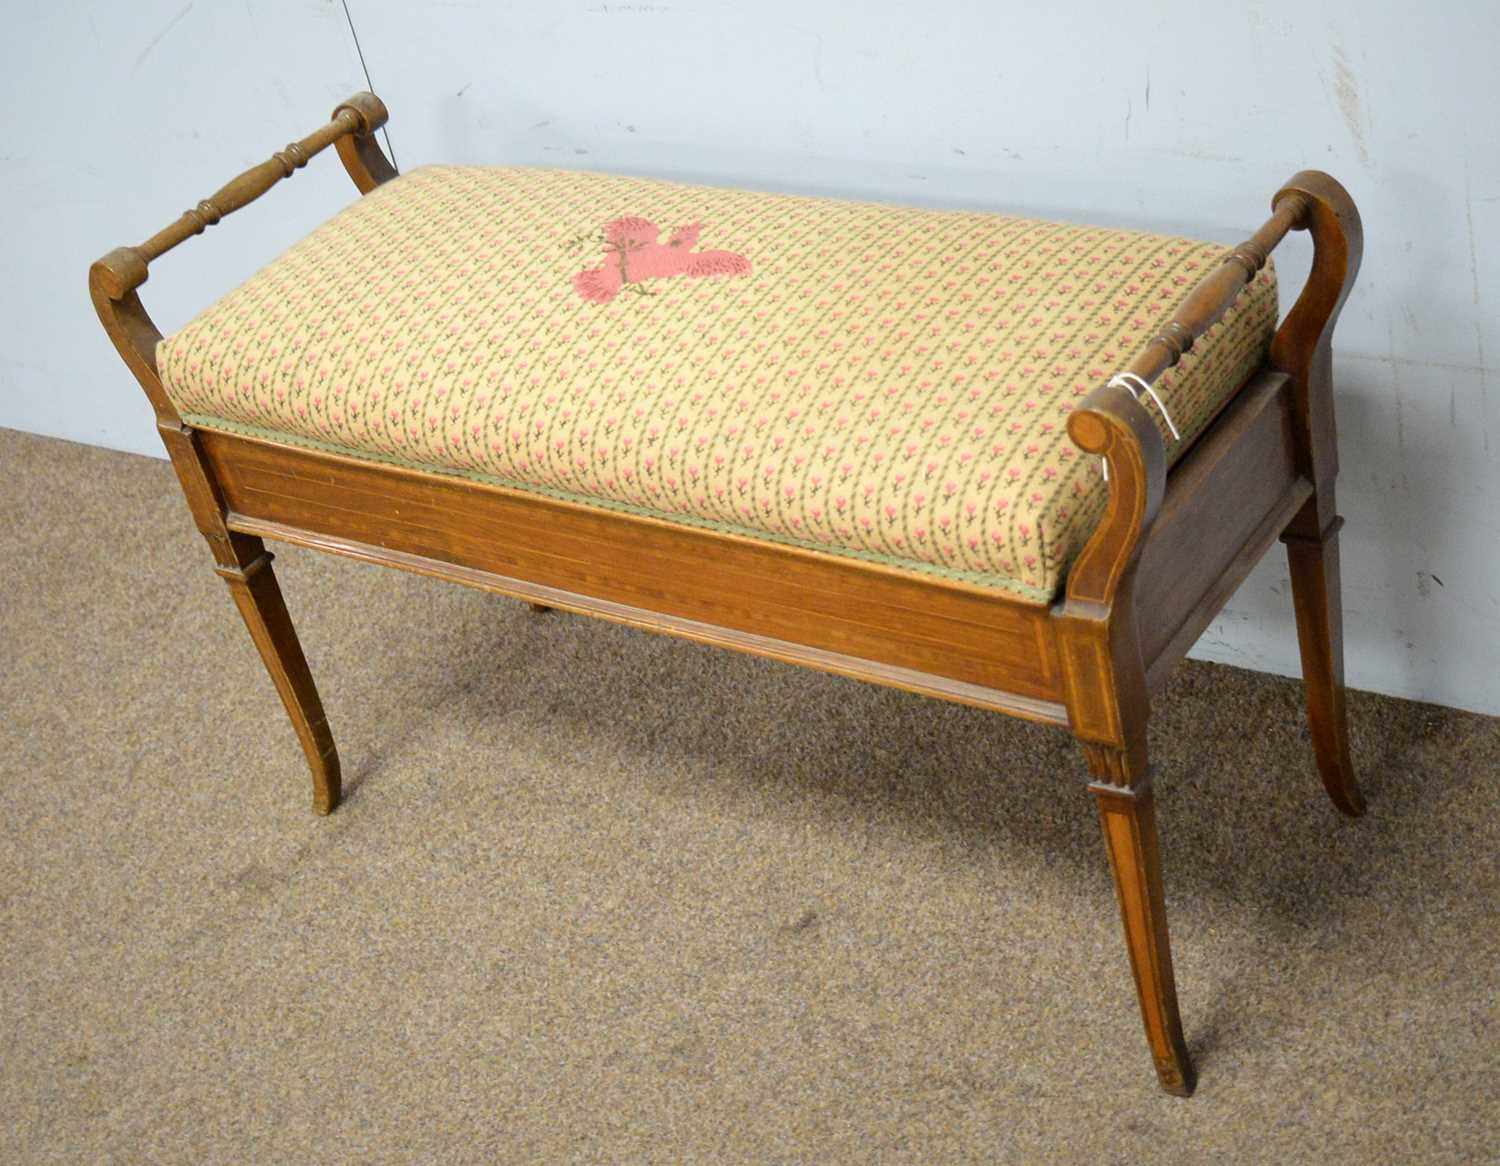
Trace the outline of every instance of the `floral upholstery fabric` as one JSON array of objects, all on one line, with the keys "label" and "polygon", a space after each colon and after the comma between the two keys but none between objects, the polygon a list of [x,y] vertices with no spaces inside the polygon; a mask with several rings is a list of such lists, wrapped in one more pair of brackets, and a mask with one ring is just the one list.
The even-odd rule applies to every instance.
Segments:
[{"label": "floral upholstery fabric", "polygon": [[[1098,462],[1074,448],[1064,429],[1068,410],[1130,360],[1225,251],[1222,246],[1141,233],[1017,218],[717,189],[609,175],[524,168],[425,167],[390,182],[355,203],[158,346],[164,386],[188,423],[393,461],[989,585],[1038,602],[1050,600],[1102,511],[1106,494]],[[1229,314],[1156,387],[1183,439],[1174,441],[1154,408],[1171,458],[1181,452],[1264,356],[1278,308],[1270,267],[1249,284]]]}]

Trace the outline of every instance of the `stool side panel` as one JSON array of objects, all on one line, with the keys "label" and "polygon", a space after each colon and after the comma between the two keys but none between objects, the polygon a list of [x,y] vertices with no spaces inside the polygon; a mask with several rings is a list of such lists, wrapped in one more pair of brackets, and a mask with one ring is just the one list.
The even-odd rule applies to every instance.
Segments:
[{"label": "stool side panel", "polygon": [[1004,593],[794,548],[589,507],[496,486],[373,463],[232,434],[199,430],[198,437],[224,493],[230,525],[273,524],[642,609],[1044,701],[1060,701],[1059,669],[1048,606],[1013,599]]}]

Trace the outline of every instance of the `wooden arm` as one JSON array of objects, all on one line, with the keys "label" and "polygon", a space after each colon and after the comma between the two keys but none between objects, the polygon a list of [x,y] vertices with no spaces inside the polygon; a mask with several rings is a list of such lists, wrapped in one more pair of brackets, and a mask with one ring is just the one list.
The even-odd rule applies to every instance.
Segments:
[{"label": "wooden arm", "polygon": [[1110,605],[1125,574],[1134,565],[1144,534],[1154,519],[1165,494],[1166,458],[1164,443],[1152,417],[1128,389],[1106,386],[1094,390],[1068,418],[1069,437],[1084,451],[1104,458],[1109,468],[1109,494],[1105,515],[1069,571],[1067,594],[1069,605],[1088,604],[1104,609]]},{"label": "wooden arm", "polygon": [[[271,612],[273,626],[287,619],[260,540],[227,529],[224,501],[216,478],[203,458],[198,435],[183,424],[160,379],[155,352],[162,337],[135,290],[146,280],[149,262],[256,198],[335,141],[347,171],[362,193],[397,174],[372,137],[388,116],[384,104],[372,93],[359,93],[337,106],[328,124],[242,174],[140,246],[117,248],[90,266],[89,285],[92,302],[110,340],[141,385],[154,410],[159,433],[181,483],[196,526],[207,539],[222,574],[248,598],[235,594],[257,638],[275,639],[277,628],[266,624],[266,610]],[[314,766],[321,805],[325,813],[338,796],[337,763],[316,698],[294,637],[289,654],[282,646],[272,671],[292,713]]]},{"label": "wooden arm", "polygon": [[[236,178],[140,246],[117,248],[95,262],[89,270],[90,296],[107,334],[141,385],[151,403],[174,461],[179,461],[181,422],[159,378],[154,351],[162,336],[135,291],[147,280],[149,262],[258,197],[330,144],[337,142],[341,158],[357,187],[364,193],[397,174],[374,140],[374,133],[389,117],[385,106],[375,94],[366,92],[354,95],[335,109],[328,124]],[[202,496],[184,476],[190,500]],[[194,514],[207,513],[207,505],[195,505]]]},{"label": "wooden arm", "polygon": [[[1167,492],[1167,453],[1155,420],[1128,389],[1104,386],[1095,389],[1068,418],[1068,433],[1081,450],[1106,459],[1109,494],[1105,514],[1068,573],[1064,602],[1054,611],[1070,726],[1089,751],[1094,772],[1105,785],[1138,789],[1148,780],[1146,734],[1150,700],[1135,595],[1137,570],[1145,541]],[[1323,283],[1323,266],[1347,270],[1340,241],[1324,221],[1338,218],[1325,201],[1326,192],[1338,186],[1331,178],[1299,174],[1275,197],[1271,218],[1248,240],[1229,252],[1215,269],[1192,290],[1168,322],[1121,372],[1133,373],[1148,385],[1179,361],[1198,338],[1219,321],[1266,262],[1270,252],[1291,229],[1312,228],[1317,256],[1310,285]],[[1312,334],[1325,335],[1341,293],[1314,290],[1309,286],[1272,344],[1271,362],[1285,368],[1302,361]],[[1328,395],[1313,388],[1309,398]]]},{"label": "wooden arm", "polygon": [[[1132,565],[1165,493],[1167,465],[1164,446],[1156,424],[1129,390],[1105,385],[1095,389],[1068,418],[1068,431],[1074,442],[1086,452],[1104,457],[1109,469],[1110,496],[1105,515],[1069,572],[1066,594],[1070,604],[1109,606]],[[1271,252],[1290,230],[1307,227],[1315,200],[1297,186],[1311,171],[1295,177],[1274,199],[1272,215],[1251,237],[1236,247],[1189,293],[1172,317],[1123,370],[1150,385],[1189,352],[1196,340],[1222,319],[1248,282],[1263,268]]]},{"label": "wooden arm", "polygon": [[1311,209],[1304,223],[1312,234],[1315,249],[1312,268],[1301,294],[1280,325],[1271,347],[1271,363],[1293,377],[1300,416],[1301,470],[1315,487],[1315,510],[1299,517],[1296,532],[1307,537],[1319,536],[1333,522],[1336,510],[1333,485],[1338,466],[1332,392],[1331,347],[1332,332],[1359,270],[1362,257],[1362,223],[1355,203],[1343,186],[1326,173],[1305,170],[1292,177],[1276,196],[1276,203],[1305,202]]},{"label": "wooden arm", "polygon": [[373,140],[373,134],[389,117],[385,106],[374,93],[359,93],[339,105],[326,125],[274,154],[270,159],[245,171],[138,246],[117,248],[93,264],[90,274],[91,285],[111,301],[120,301],[146,281],[149,263],[226,216],[252,202],[332,144],[338,143],[340,156],[362,193],[395,175],[395,170]]}]

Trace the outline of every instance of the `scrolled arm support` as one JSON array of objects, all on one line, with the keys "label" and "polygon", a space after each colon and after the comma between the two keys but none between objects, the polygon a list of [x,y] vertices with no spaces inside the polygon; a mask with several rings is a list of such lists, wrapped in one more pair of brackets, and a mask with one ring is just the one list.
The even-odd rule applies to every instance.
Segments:
[{"label": "scrolled arm support", "polygon": [[346,111],[353,114],[358,120],[354,136],[365,137],[369,136],[386,124],[389,116],[387,108],[381,99],[372,92],[364,91],[351,96],[335,108],[331,117],[335,121]]},{"label": "scrolled arm support", "polygon": [[1306,208],[1302,225],[1310,231],[1314,246],[1313,264],[1304,288],[1278,329],[1271,346],[1270,362],[1293,378],[1302,425],[1302,471],[1315,486],[1315,506],[1297,520],[1301,534],[1319,534],[1335,517],[1333,484],[1338,468],[1332,389],[1332,333],[1358,273],[1362,257],[1362,224],[1355,202],[1342,185],[1322,171],[1304,171],[1294,175],[1276,195],[1272,206],[1300,205]]},{"label": "scrolled arm support", "polygon": [[1132,787],[1147,780],[1144,726],[1149,715],[1144,663],[1139,646],[1133,598],[1136,569],[1143,540],[1163,501],[1166,477],[1166,448],[1154,421],[1128,389],[1106,386],[1096,389],[1068,419],[1070,437],[1084,452],[1104,458],[1109,468],[1109,496],[1101,523],[1074,563],[1068,577],[1065,603],[1057,610],[1059,647],[1070,725],[1079,739],[1091,745],[1115,784]]},{"label": "scrolled arm support", "polygon": [[1155,517],[1166,491],[1166,452],[1162,437],[1152,417],[1127,388],[1105,386],[1095,389],[1068,418],[1068,433],[1082,451],[1104,458],[1109,470],[1109,499],[1098,529],[1076,560],[1068,576],[1067,597],[1070,605],[1084,604],[1108,607],[1137,556],[1142,538]]},{"label": "scrolled arm support", "polygon": [[397,176],[396,167],[380,148],[374,136],[376,130],[385,124],[389,115],[382,101],[372,93],[365,92],[354,96],[335,109],[334,118],[346,110],[352,112],[361,120],[358,132],[337,139],[336,147],[342,163],[362,195],[368,193],[383,183]]}]

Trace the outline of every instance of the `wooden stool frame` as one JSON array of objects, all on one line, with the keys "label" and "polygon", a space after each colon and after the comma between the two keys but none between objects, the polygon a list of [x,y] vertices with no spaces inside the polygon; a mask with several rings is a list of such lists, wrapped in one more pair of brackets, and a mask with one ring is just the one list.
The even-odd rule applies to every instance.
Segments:
[{"label": "wooden stool frame", "polygon": [[326,718],[272,570],[265,537],[426,574],[529,601],[888,685],[1068,728],[1083,745],[1109,854],[1148,1043],[1164,1090],[1186,1097],[1195,1086],[1176,1001],[1147,751],[1150,695],[1278,538],[1287,548],[1315,758],[1327,793],[1343,814],[1364,812],[1350,757],[1344,708],[1331,334],[1360,264],[1362,238],[1359,214],[1345,189],[1320,171],[1299,172],[1273,197],[1271,218],[1190,292],[1173,318],[1125,369],[1150,384],[1218,320],[1289,230],[1309,230],[1316,250],[1308,282],[1276,333],[1266,362],[1236,393],[1170,473],[1156,424],[1128,389],[1099,387],[1070,416],[1067,429],[1078,447],[1108,462],[1108,507],[1052,605],[1022,601],[992,589],[753,539],[183,424],[160,379],[154,355],[160,336],[137,295],[151,261],[256,198],[332,144],[361,194],[397,175],[374,136],[388,115],[378,97],[364,92],[338,106],[328,124],[239,176],[140,246],[115,249],[90,267],[90,291],[99,319],[148,397],[187,502],[286,707],[313,774],[314,810],[329,814],[340,800],[340,766]]}]

